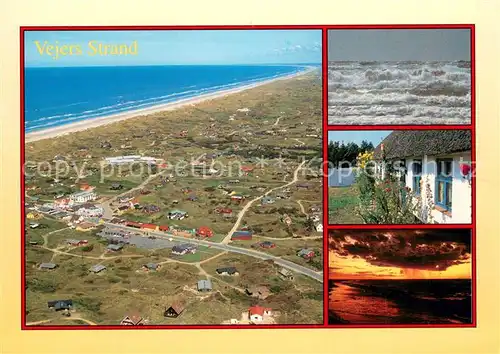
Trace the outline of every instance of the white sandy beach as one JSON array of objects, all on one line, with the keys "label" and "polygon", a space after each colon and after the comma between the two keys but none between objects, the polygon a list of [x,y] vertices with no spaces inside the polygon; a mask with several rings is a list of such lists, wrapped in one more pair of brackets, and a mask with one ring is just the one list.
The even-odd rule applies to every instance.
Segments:
[{"label": "white sandy beach", "polygon": [[307,69],[293,74],[279,77],[230,89],[215,92],[184,99],[177,101],[145,108],[123,112],[112,115],[76,122],[65,125],[28,133],[25,136],[25,143],[56,137],[71,133],[101,126],[120,121],[160,112],[175,110],[190,105],[194,105],[206,101],[237,93],[273,82],[280,80],[285,80],[306,74],[317,68],[309,67]]}]

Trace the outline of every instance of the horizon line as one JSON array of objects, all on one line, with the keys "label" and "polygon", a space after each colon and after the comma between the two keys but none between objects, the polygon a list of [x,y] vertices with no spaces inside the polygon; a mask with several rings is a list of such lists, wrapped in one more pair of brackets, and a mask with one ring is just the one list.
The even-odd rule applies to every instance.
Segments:
[{"label": "horizon line", "polygon": [[107,65],[109,64],[101,65],[70,65],[60,66],[56,65],[52,66],[42,65],[24,65],[24,69],[31,68],[71,68],[106,67],[138,67],[161,66],[301,66],[322,65],[322,62],[308,62],[306,63],[229,63],[225,64],[221,63],[215,64],[196,64],[198,63],[186,64],[177,63],[171,64],[129,64]]}]

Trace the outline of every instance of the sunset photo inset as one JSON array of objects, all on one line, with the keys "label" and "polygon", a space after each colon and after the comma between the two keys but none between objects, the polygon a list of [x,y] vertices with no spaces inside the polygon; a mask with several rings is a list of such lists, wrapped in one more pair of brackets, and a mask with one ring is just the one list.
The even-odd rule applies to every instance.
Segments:
[{"label": "sunset photo inset", "polygon": [[418,229],[416,230],[332,230],[329,234],[329,324],[472,324],[472,278],[471,231],[466,229],[452,229],[446,230]]}]

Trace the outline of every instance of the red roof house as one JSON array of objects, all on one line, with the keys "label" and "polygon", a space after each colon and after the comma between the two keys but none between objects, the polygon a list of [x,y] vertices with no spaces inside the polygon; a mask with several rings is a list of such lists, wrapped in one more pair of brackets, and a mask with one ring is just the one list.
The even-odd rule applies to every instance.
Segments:
[{"label": "red roof house", "polygon": [[259,244],[261,246],[259,247],[266,248],[274,248],[277,246],[272,242],[268,241],[264,241]]},{"label": "red roof house", "polygon": [[143,322],[145,322],[143,318],[139,313],[134,311],[130,314],[126,316],[125,317],[121,322],[120,325],[142,325],[146,324]]},{"label": "red roof house", "polygon": [[81,183],[80,186],[80,190],[85,191],[91,189],[91,186],[87,183],[83,182],[85,183]]},{"label": "red roof house", "polygon": [[254,169],[254,167],[250,166],[242,166],[241,169],[242,172],[252,172]]},{"label": "red roof house", "polygon": [[141,228],[144,229],[154,230],[158,230],[158,226],[154,224],[142,224]]},{"label": "red roof house", "polygon": [[167,225],[160,225],[159,228],[160,231],[167,231],[169,230],[169,226]]},{"label": "red roof house", "polygon": [[270,315],[272,314],[272,310],[271,308],[267,308],[260,306],[253,306],[248,309],[249,314],[249,317],[250,321],[255,322],[260,322],[262,321],[264,316],[266,315]]},{"label": "red roof house", "polygon": [[135,222],[131,221],[127,221],[126,224],[126,226],[131,227],[137,228],[141,228],[142,227],[142,223]]},{"label": "red roof house", "polygon": [[231,239],[232,240],[251,240],[252,238],[252,233],[249,231],[245,231],[241,230],[243,231],[237,231],[232,234]]},{"label": "red roof house", "polygon": [[213,235],[213,231],[209,228],[205,226],[202,226],[196,230],[196,234],[197,236],[206,237],[212,237]]}]

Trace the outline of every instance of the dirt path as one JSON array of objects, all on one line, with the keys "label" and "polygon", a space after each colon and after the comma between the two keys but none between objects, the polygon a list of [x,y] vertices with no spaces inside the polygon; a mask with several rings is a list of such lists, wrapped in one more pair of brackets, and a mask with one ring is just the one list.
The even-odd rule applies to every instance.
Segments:
[{"label": "dirt path", "polygon": [[296,201],[299,206],[302,213],[306,216],[308,216],[308,215],[305,210],[304,206],[302,205],[301,200],[298,200]]},{"label": "dirt path", "polygon": [[286,184],[281,186],[276,187],[269,190],[260,196],[255,198],[248,202],[238,214],[238,218],[232,228],[221,242],[223,244],[227,244],[230,242],[231,236],[239,227],[243,218],[245,214],[252,205],[252,204],[273,192],[273,191],[287,187],[297,182],[298,180],[298,174],[301,168],[305,165],[306,161],[303,161],[297,168],[294,172],[294,176],[292,180]]},{"label": "dirt path", "polygon": [[56,254],[59,254],[82,258],[100,260],[109,260],[119,258],[128,258],[141,257],[145,257],[142,255],[120,255],[116,256],[104,257],[101,254],[99,257],[93,256],[85,256],[62,251],[44,246],[40,247],[42,248],[52,252]]},{"label": "dirt path", "polygon": [[273,125],[273,126],[277,126],[278,125],[280,120],[282,117],[280,117],[282,116],[278,117]]},{"label": "dirt path", "polygon": [[97,325],[96,323],[86,319],[79,317],[68,317],[66,318],[62,318],[65,320],[72,321],[72,320],[74,321],[79,320],[84,322],[90,325]]},{"label": "dirt path", "polygon": [[302,147],[303,146],[306,145],[304,144],[306,143],[297,138],[292,139],[300,143]]},{"label": "dirt path", "polygon": [[[62,317],[63,320],[72,321],[80,320],[90,325],[97,325],[96,323],[86,319],[79,317]],[[51,322],[57,319],[46,319],[48,320],[44,320],[33,322],[29,322],[25,324],[28,326],[34,326]]]},{"label": "dirt path", "polygon": [[197,265],[202,264],[216,258],[220,256],[229,253],[226,251],[222,251],[222,252],[215,255],[211,257],[206,259],[199,262],[188,262],[171,259],[168,259],[164,261],[160,262],[156,263],[160,265],[161,265],[169,263],[178,263],[182,264],[191,265],[197,267]]},{"label": "dirt path", "polygon": [[54,320],[55,319],[46,319],[48,320],[44,320],[33,322],[28,322],[27,321],[26,326],[34,326],[50,322]]},{"label": "dirt path", "polygon": [[242,293],[245,293],[244,289],[242,289],[232,284],[228,283],[223,280],[219,278],[217,278],[207,273],[202,267],[200,263],[196,263],[196,267],[198,268],[200,272],[199,274],[204,276],[208,279],[211,279],[217,282],[220,282]]},{"label": "dirt path", "polygon": [[143,188],[148,184],[154,179],[166,173],[167,169],[158,173],[148,176],[142,183],[135,187],[131,189],[119,194],[100,204],[100,205],[104,210],[103,218],[110,219],[113,217],[113,211],[110,205],[112,203],[122,196],[127,195]]},{"label": "dirt path", "polygon": [[202,264],[212,260],[221,256],[222,255],[228,254],[228,252],[222,252],[220,253],[219,253],[211,257],[199,262],[199,264]]},{"label": "dirt path", "polygon": [[65,227],[67,228],[60,229],[53,231],[50,232],[43,235],[42,236],[44,242],[42,246],[45,247],[46,247],[48,242],[48,238],[46,237],[50,236],[50,235],[61,231],[70,229],[70,227]]}]

